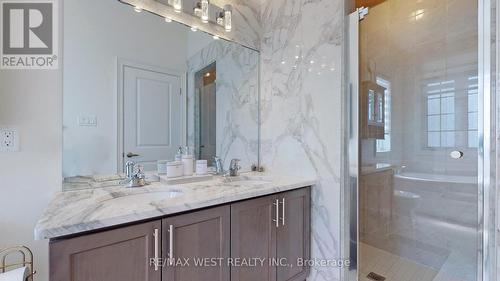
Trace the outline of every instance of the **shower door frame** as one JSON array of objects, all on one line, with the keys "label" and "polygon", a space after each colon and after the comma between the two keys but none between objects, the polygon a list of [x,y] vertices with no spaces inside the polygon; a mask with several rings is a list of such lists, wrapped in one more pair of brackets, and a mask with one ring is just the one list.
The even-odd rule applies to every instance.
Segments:
[{"label": "shower door frame", "polygon": [[[499,6],[500,0],[478,0],[478,90],[479,96],[478,136],[479,140],[478,153],[478,208],[477,281],[495,281],[497,272],[496,234],[497,230],[496,211],[498,205],[496,192],[498,148],[496,140],[498,129],[496,119],[500,107],[496,98],[498,89],[497,68],[499,64],[498,27],[500,16]],[[359,171],[360,158],[359,153],[359,111],[357,107],[359,102],[359,20],[355,21],[359,13],[357,9],[353,14],[354,0],[344,0],[345,20],[343,52],[344,72],[343,118],[344,132],[342,148],[344,152],[343,156],[341,218],[341,248],[342,258],[350,260],[350,266],[341,270],[341,280],[350,281],[356,281],[358,276],[359,238],[359,210],[358,205]],[[355,35],[350,34],[352,27]],[[498,24],[493,27],[492,23]],[[492,38],[495,42],[491,43]]]}]

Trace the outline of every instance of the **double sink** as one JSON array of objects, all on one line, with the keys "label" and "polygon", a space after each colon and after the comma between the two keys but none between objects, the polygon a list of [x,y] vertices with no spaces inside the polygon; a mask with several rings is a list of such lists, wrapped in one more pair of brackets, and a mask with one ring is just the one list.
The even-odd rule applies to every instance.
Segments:
[{"label": "double sink", "polygon": [[[118,202],[119,200],[121,204],[127,204],[127,200],[131,202],[129,203],[164,201],[162,200],[177,198],[185,195],[190,192],[190,188],[183,188],[182,183],[166,190],[148,190],[142,193],[130,194],[126,194],[113,199],[113,202]],[[234,177],[217,177],[210,181],[210,186],[225,187],[235,187],[250,186],[254,187],[262,185],[271,184],[273,179],[263,176],[257,176],[241,175]],[[205,182],[198,182],[197,185],[203,185]]]}]

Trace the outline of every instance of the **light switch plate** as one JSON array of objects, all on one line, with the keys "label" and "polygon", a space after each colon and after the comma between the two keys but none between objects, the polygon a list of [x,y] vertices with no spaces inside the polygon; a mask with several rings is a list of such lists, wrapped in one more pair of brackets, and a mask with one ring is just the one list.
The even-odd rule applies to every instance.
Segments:
[{"label": "light switch plate", "polygon": [[84,127],[96,127],[97,125],[97,116],[93,115],[87,115],[85,116],[79,116],[78,119],[78,125]]},{"label": "light switch plate", "polygon": [[19,135],[17,129],[13,128],[0,128],[0,152],[15,152],[19,151]]}]

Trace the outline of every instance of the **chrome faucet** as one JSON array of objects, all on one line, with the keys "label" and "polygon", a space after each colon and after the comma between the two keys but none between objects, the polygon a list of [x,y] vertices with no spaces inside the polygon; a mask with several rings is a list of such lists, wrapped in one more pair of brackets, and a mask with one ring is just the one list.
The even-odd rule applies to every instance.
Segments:
[{"label": "chrome faucet", "polygon": [[225,171],[222,163],[222,159],[220,157],[216,156],[215,155],[214,160],[217,175],[228,176],[232,177],[239,176],[239,170],[241,170],[240,161],[242,160],[238,159],[232,159],[230,163],[229,170]]},{"label": "chrome faucet", "polygon": [[241,160],[239,159],[232,159],[229,168],[229,175],[232,177],[239,176],[239,171],[241,168],[240,164],[239,164]]},{"label": "chrome faucet", "polygon": [[120,183],[127,185],[125,186],[129,188],[134,187],[141,187],[146,185],[146,177],[143,170],[144,169],[142,165],[135,165],[137,164],[133,161],[130,161],[126,162],[125,167],[126,179]]},{"label": "chrome faucet", "polygon": [[216,156],[214,156],[214,161],[216,170],[216,174],[219,175],[224,175],[225,173],[222,162],[222,159],[220,157]]}]

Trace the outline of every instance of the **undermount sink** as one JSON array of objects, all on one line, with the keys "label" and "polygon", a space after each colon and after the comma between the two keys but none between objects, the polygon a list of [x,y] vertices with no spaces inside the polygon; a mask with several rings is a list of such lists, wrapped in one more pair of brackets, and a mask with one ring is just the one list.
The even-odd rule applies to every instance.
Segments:
[{"label": "undermount sink", "polygon": [[113,199],[114,203],[118,200],[122,202],[119,203],[123,203],[123,201],[130,201],[131,203],[146,202],[162,201],[162,200],[175,198],[184,195],[184,191],[180,190],[170,190],[166,191],[150,192],[145,193],[133,194]]},{"label": "undermount sink", "polygon": [[228,177],[224,178],[224,183],[230,185],[258,185],[269,184],[273,182],[270,178],[262,176],[238,176],[236,177]]}]

